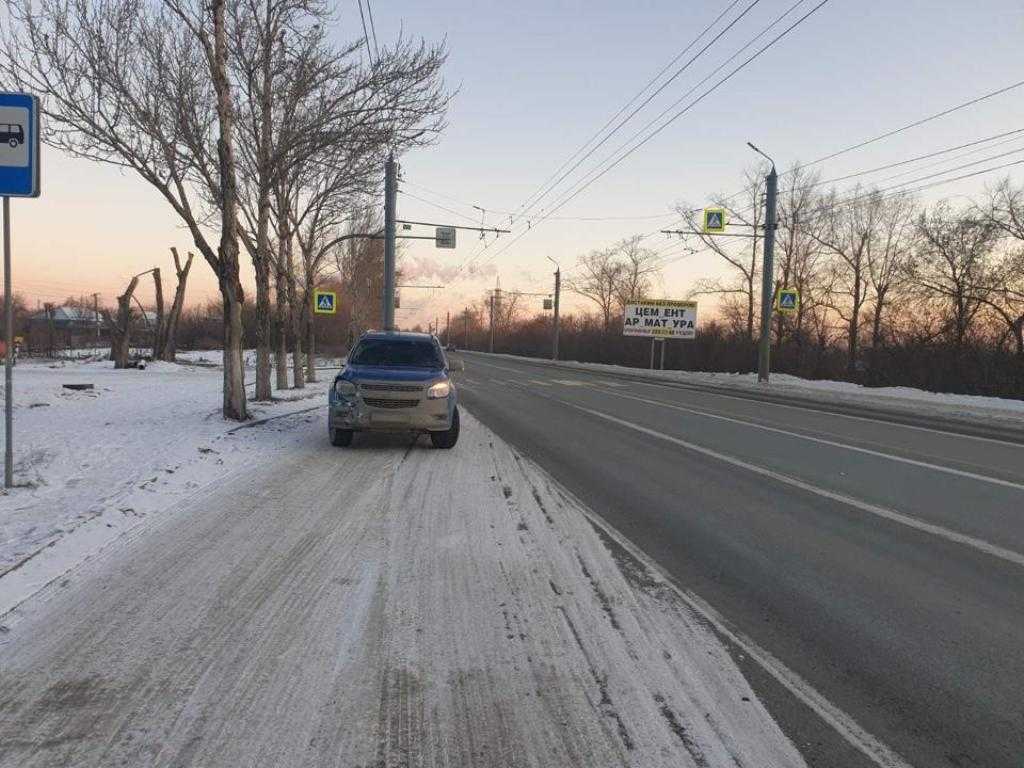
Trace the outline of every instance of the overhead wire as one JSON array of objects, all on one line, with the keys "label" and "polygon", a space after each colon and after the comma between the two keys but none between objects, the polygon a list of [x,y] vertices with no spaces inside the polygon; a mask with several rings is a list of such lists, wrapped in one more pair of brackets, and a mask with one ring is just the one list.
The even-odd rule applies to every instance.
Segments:
[{"label": "overhead wire", "polygon": [[532,201],[534,197],[550,183],[570,163],[596,139],[620,116],[690,50],[703,36],[738,4],[741,0],[733,0],[730,4],[685,47],[653,77],[624,105],[613,115],[582,145],[547,178],[519,207],[521,209]]},{"label": "overhead wire", "polygon": [[370,23],[370,28],[373,40],[374,49],[378,63],[380,60],[380,55],[373,14],[372,9],[371,0],[365,0],[366,3],[367,13]]},{"label": "overhead wire", "polygon": [[762,0],[752,0],[737,17],[731,21],[713,37],[667,80],[637,106],[624,118],[603,138],[595,145],[588,150],[567,170],[563,173],[538,197],[524,210],[517,214],[518,218],[523,219],[543,199],[553,192],[563,180],[573,173],[584,162],[617,133],[648,104],[681,75],[695,62],[747,15]]},{"label": "overhead wire", "polygon": [[[638,150],[715,91],[784,38],[831,0],[821,0],[816,5],[768,42],[681,110],[672,116],[626,152],[589,179],[582,182],[557,204],[550,214],[541,218],[541,221],[558,211],[587,188]],[[489,259],[493,259],[506,251],[530,230],[526,230],[505,244],[504,248],[492,255]]]}]

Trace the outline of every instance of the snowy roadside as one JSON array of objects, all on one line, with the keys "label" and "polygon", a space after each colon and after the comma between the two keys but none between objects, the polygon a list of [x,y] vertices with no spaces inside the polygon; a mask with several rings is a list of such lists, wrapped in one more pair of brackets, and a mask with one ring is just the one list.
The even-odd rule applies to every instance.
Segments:
[{"label": "snowy roadside", "polygon": [[[306,389],[280,393],[280,402],[251,405],[254,420],[296,413],[254,429],[231,430],[239,425],[223,421],[219,412],[222,380],[217,352],[183,356],[187,361],[198,357],[209,365],[151,363],[147,369],[115,371],[109,361],[45,363],[23,359],[15,371],[15,489],[0,493],[0,614],[152,514],[247,465],[268,460],[276,453],[287,451],[297,426],[311,420],[321,424],[326,381],[308,385]],[[65,389],[64,384],[93,384],[92,390]]]},{"label": "snowy roadside", "polygon": [[938,393],[906,387],[871,387],[840,381],[806,379],[786,374],[772,374],[768,387],[759,384],[755,372],[746,374],[671,370],[659,371],[606,364],[551,360],[496,353],[492,357],[532,362],[562,368],[572,368],[626,375],[634,377],[744,391],[795,396],[821,402],[861,405],[919,414],[989,423],[1024,429],[1024,400],[948,393]]},{"label": "snowy roadside", "polygon": [[[327,446],[320,424],[298,422],[289,452],[272,458],[259,476],[231,478],[148,523],[140,535],[79,568],[7,617],[0,651],[9,684],[0,696],[0,740],[19,745],[9,756],[20,765],[45,764],[59,752],[66,764],[149,764],[151,755],[178,755],[181,765],[346,765],[655,767],[804,766],[803,760],[756,696],[726,650],[653,569],[609,544],[583,507],[541,470],[464,412],[461,441],[449,452],[401,437],[361,436],[351,450]],[[54,692],[78,680],[83,705],[58,711]]]}]

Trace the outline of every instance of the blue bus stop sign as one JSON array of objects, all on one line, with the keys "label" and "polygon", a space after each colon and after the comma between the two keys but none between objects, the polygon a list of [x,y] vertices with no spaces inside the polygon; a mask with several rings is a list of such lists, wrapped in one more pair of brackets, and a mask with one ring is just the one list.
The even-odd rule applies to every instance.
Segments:
[{"label": "blue bus stop sign", "polygon": [[40,195],[39,170],[40,141],[39,120],[39,102],[35,96],[22,93],[0,93],[0,197],[36,197]]}]

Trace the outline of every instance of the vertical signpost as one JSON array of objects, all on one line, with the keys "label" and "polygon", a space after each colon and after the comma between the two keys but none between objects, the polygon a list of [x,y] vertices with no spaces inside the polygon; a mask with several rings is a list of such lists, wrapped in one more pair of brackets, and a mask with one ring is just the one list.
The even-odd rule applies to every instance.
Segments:
[{"label": "vertical signpost", "polygon": [[39,155],[40,139],[38,98],[22,93],[0,93],[0,195],[3,199],[4,283],[5,353],[5,429],[4,480],[5,489],[13,486],[13,381],[14,346],[11,262],[11,238],[10,197],[36,197],[40,195],[39,178]]}]

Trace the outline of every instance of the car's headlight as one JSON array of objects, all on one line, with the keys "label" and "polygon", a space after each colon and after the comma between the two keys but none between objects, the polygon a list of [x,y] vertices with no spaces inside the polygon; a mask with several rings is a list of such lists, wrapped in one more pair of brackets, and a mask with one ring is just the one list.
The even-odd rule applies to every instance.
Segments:
[{"label": "car's headlight", "polygon": [[346,380],[340,379],[335,381],[334,388],[335,394],[340,397],[353,397],[356,392],[356,386],[351,382]]},{"label": "car's headlight", "polygon": [[439,399],[448,397],[450,393],[451,389],[450,383],[447,381],[439,381],[431,386],[428,390],[427,395],[428,399]]}]

